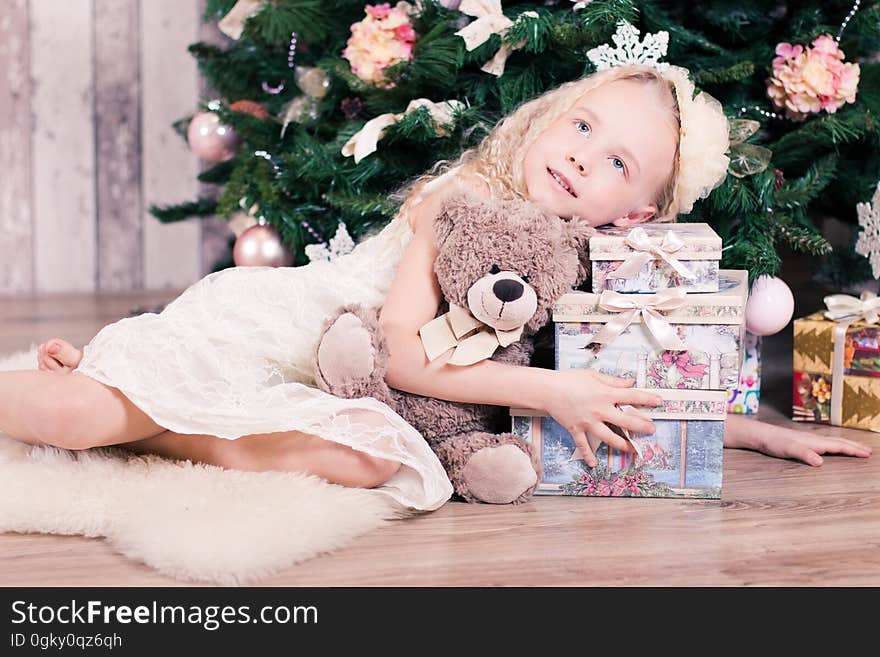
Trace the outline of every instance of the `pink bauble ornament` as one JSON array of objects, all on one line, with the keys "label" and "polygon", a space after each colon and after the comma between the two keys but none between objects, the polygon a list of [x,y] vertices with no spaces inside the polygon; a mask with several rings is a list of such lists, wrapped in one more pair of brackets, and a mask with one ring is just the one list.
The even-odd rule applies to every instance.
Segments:
[{"label": "pink bauble ornament", "polygon": [[745,312],[746,328],[749,332],[759,336],[767,336],[778,332],[787,326],[793,316],[794,306],[794,299],[791,290],[785,282],[778,278],[762,275],[757,278],[752,287],[746,306]]},{"label": "pink bauble ornament", "polygon": [[259,224],[244,230],[237,238],[233,250],[233,260],[236,266],[270,266],[274,267],[289,266],[293,264],[295,256],[283,243],[275,228],[267,224]]},{"label": "pink bauble ornament", "polygon": [[200,112],[193,117],[188,127],[187,137],[190,148],[199,158],[208,162],[217,163],[231,159],[235,154],[240,142],[240,137],[230,126],[223,124],[214,112]]}]

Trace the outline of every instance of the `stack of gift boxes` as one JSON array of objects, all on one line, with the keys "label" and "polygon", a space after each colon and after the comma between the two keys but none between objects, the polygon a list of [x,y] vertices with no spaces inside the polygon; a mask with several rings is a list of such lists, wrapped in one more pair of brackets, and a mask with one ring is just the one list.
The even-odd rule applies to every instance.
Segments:
[{"label": "stack of gift boxes", "polygon": [[738,388],[745,344],[744,311],[748,290],[748,272],[720,269],[721,240],[708,224],[688,224],[656,224],[631,229],[613,228],[600,231],[589,241],[592,264],[592,292],[573,291],[554,303],[555,367],[559,370],[591,368],[612,376],[633,378],[637,388],[650,389],[661,396],[664,404],[656,408],[638,407],[637,411],[653,419],[656,431],[653,435],[626,434],[636,452],[623,454],[603,443],[596,453],[598,465],[590,470],[582,460],[569,433],[553,419],[533,409],[511,409],[513,432],[539,449],[545,471],[536,494],[721,498],[723,426],[730,393]]}]

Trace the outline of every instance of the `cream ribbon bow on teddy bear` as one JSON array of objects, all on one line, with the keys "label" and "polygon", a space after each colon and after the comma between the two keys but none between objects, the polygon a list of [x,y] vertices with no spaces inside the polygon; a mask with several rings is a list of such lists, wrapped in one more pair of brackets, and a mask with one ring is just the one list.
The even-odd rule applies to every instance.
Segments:
[{"label": "cream ribbon bow on teddy bear", "polygon": [[523,326],[509,330],[496,329],[478,320],[466,309],[451,303],[449,312],[439,316],[421,327],[419,332],[428,360],[433,361],[454,346],[455,350],[447,363],[453,365],[470,365],[491,357],[499,346],[506,347],[520,339],[523,332]]}]

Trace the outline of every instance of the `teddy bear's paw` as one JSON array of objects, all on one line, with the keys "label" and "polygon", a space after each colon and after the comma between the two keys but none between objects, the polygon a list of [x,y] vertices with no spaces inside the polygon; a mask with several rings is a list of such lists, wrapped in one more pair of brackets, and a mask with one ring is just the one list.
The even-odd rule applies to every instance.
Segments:
[{"label": "teddy bear's paw", "polygon": [[351,312],[344,312],[331,324],[322,337],[318,349],[317,357],[319,372],[323,381],[331,393],[348,398],[361,396],[359,388],[371,378],[376,364],[376,356],[371,332],[367,329],[361,319]]},{"label": "teddy bear's paw", "polygon": [[505,504],[523,501],[528,498],[536,485],[538,476],[534,468],[530,456],[514,444],[505,444],[499,446],[482,448],[472,455],[462,472],[462,477],[473,497],[483,502],[497,504]]}]

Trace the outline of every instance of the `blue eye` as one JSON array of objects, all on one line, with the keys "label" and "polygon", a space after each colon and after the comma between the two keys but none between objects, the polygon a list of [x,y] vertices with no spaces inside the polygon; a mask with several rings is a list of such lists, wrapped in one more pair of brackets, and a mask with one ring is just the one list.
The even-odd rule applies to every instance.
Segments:
[{"label": "blue eye", "polygon": [[[591,130],[591,127],[586,123],[582,121],[576,121],[576,126],[578,126],[578,130],[584,134],[590,134]],[[588,129],[586,131],[580,130],[580,126],[584,126]]]},{"label": "blue eye", "polygon": [[623,172],[626,170],[623,161],[616,157],[611,159],[614,167]]}]

